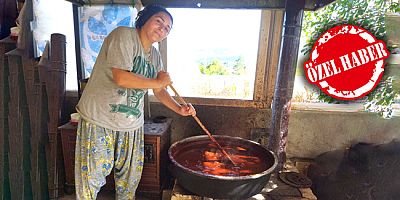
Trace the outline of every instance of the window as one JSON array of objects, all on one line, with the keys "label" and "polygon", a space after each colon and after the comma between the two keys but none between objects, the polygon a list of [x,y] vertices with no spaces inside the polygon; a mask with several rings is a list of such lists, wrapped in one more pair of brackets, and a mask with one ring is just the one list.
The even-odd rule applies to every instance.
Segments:
[{"label": "window", "polygon": [[[190,102],[196,104],[266,108],[271,104],[276,71],[278,63],[283,15],[283,11],[277,10],[229,9],[173,9],[169,9],[174,17],[174,26],[168,38],[156,46],[160,51],[166,68],[170,73],[173,79],[175,88]],[[121,25],[132,26],[136,10],[127,6],[117,6],[100,6],[82,7],[79,12],[81,55],[85,78],[89,77],[100,47],[105,36],[114,28]],[[151,96],[149,100],[155,100]]]},{"label": "window", "polygon": [[[60,33],[66,35],[66,57],[67,63],[66,86],[67,91],[78,91],[75,41],[73,15],[73,8],[70,2],[63,0],[39,0],[33,1],[34,9],[33,33],[35,46],[35,56],[41,56],[46,44],[50,39],[51,33]],[[115,4],[116,5],[96,5],[79,7],[79,21],[80,29],[81,57],[85,78],[89,77],[98,54],[104,39],[112,30],[118,26],[133,26],[135,16],[137,12],[132,6]]]},{"label": "window", "polygon": [[254,88],[254,78],[256,66],[259,35],[261,14],[260,10],[239,10],[193,9],[170,9],[171,12],[175,19],[174,24],[174,29],[168,37],[168,70],[173,76],[174,83],[180,87],[182,95],[192,97],[240,99],[252,100]]},{"label": "window", "polygon": [[160,51],[163,57],[165,65],[172,78],[175,87],[181,95],[189,99],[188,101],[196,104],[253,107],[266,107],[270,106],[276,68],[278,62],[283,14],[282,11],[239,9],[191,9],[178,8],[169,10],[174,18],[173,28],[166,41],[160,44]]},{"label": "window", "polygon": [[[305,77],[303,67],[303,63],[309,59],[309,55],[303,55],[303,53],[299,53],[293,96],[294,108],[312,110],[336,111],[353,112],[362,111],[375,112],[389,119],[392,113],[398,116],[399,110],[400,95],[395,86],[398,85],[396,82],[399,73],[397,73],[399,67],[386,60],[385,73],[381,81],[375,90],[366,97],[353,101],[338,101],[321,92],[319,88],[308,83]],[[312,46],[312,42],[329,27],[350,22],[360,26],[368,30],[379,39],[384,39],[385,34],[390,44],[390,34],[387,34],[389,29],[387,29],[390,24],[390,20],[385,13],[399,6],[396,2],[379,0],[375,1],[365,1],[357,0],[355,1],[341,1],[335,2],[317,11],[309,12],[305,12],[304,15],[300,48],[310,52]]]},{"label": "window", "polygon": [[64,0],[42,0],[38,1],[33,1],[33,5],[34,19],[32,24],[34,45],[35,56],[37,57],[41,56],[43,52],[47,42],[50,42],[51,34],[56,33],[60,33],[66,36],[66,60],[67,64],[66,85],[66,90],[77,90],[77,80],[75,51],[73,15],[72,4]]}]

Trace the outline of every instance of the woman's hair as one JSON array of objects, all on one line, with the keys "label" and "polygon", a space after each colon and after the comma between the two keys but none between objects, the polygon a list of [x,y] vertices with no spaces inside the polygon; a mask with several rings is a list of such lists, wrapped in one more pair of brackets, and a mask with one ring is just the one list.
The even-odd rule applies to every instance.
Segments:
[{"label": "woman's hair", "polygon": [[144,10],[139,11],[136,18],[135,25],[136,28],[141,28],[147,21],[149,19],[155,14],[160,12],[164,12],[169,15],[169,16],[171,19],[171,23],[173,23],[173,18],[171,14],[163,7],[159,5],[155,4],[151,4],[147,6],[143,9]]}]

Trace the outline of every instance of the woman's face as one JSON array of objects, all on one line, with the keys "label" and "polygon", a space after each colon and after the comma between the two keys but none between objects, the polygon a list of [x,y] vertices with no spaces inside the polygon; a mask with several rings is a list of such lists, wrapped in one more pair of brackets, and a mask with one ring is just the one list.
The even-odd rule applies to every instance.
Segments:
[{"label": "woman's face", "polygon": [[172,27],[171,20],[169,16],[169,15],[164,12],[159,12],[155,14],[146,22],[142,28],[142,31],[144,31],[148,39],[148,40],[152,42],[150,43],[159,42],[166,38],[170,31]]}]

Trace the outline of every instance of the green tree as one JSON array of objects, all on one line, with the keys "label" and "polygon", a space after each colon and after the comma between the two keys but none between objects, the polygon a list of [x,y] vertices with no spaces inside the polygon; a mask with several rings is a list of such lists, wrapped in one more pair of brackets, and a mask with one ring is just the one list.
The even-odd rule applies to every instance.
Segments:
[{"label": "green tree", "polygon": [[246,68],[247,68],[244,62],[244,60],[242,56],[239,57],[239,58],[235,60],[235,65],[233,66],[233,70],[232,74],[237,75],[245,75],[247,73]]},{"label": "green tree", "polygon": [[311,12],[305,12],[305,14],[302,28],[304,36],[307,38],[306,44],[301,51],[306,54],[310,52],[315,42],[321,34],[329,29],[338,25],[345,24],[356,25],[368,30],[378,39],[386,41],[385,24],[385,14],[388,9],[391,8],[391,2],[386,0],[336,0],[336,1],[320,10]]},{"label": "green tree", "polygon": [[[400,8],[397,2],[385,0],[336,0],[335,2],[317,11],[309,12],[305,12],[302,30],[302,34],[307,39],[306,43],[301,50],[305,55],[310,53],[315,42],[319,36],[329,29],[338,25],[344,24],[357,25],[369,31],[378,39],[385,41],[387,41],[385,27],[385,13],[388,11],[395,12],[399,12]],[[391,117],[392,109],[391,105],[399,94],[400,92],[392,89],[393,77],[388,76],[384,76],[377,88],[364,99],[367,101],[364,106],[367,111],[375,112],[385,117]],[[324,102],[333,103],[349,103],[346,101],[336,100],[319,90],[319,94],[318,99]]]},{"label": "green tree", "polygon": [[202,74],[209,75],[228,75],[230,74],[226,67],[223,65],[222,65],[220,61],[216,59],[215,59],[209,64],[205,66],[202,62],[199,66],[199,69]]}]

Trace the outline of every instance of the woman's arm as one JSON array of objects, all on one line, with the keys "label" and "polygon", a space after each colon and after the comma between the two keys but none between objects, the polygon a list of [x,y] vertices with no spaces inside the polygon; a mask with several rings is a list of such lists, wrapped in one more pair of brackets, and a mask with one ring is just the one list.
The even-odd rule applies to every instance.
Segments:
[{"label": "woman's arm", "polygon": [[161,102],[167,107],[177,113],[183,116],[196,115],[196,111],[191,104],[185,105],[181,105],[176,102],[165,89],[168,85],[173,84],[168,73],[162,71],[158,72],[156,79],[147,78],[143,76],[139,75],[113,67],[112,72],[114,81],[118,86],[128,88],[142,88],[153,89],[154,94],[157,98]]},{"label": "woman's arm", "polygon": [[167,107],[172,110],[176,113],[181,115],[183,116],[187,116],[191,115],[195,116],[196,114],[196,112],[194,108],[191,104],[183,105],[178,104],[170,95],[166,90],[165,88],[156,88],[158,89],[153,89],[153,92],[157,99]]},{"label": "woman's arm", "polygon": [[157,74],[157,78],[156,79],[148,78],[145,77],[128,71],[123,70],[113,67],[112,69],[113,79],[116,84],[121,87],[128,88],[140,88],[153,89],[165,87],[170,84],[172,83],[170,77],[168,73],[162,71]]}]

